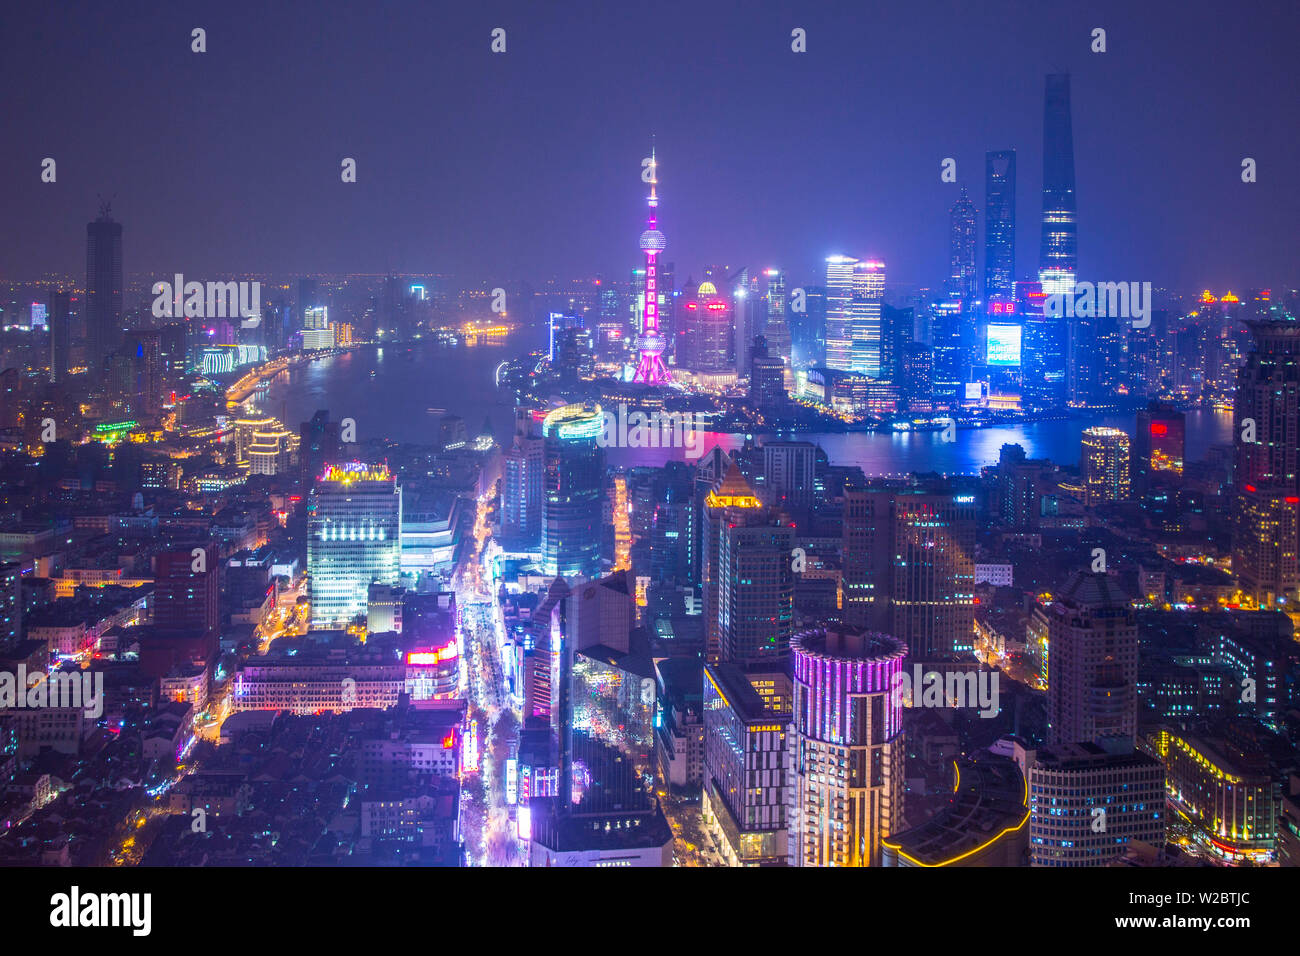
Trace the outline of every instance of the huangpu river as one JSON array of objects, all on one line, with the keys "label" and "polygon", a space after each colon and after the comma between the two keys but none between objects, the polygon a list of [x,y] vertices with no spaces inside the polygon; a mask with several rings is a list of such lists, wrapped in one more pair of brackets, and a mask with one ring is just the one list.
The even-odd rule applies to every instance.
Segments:
[{"label": "huangpu river", "polygon": [[[505,345],[441,346],[429,339],[407,345],[365,346],[337,356],[302,365],[280,375],[256,400],[260,408],[294,428],[323,408],[336,421],[348,416],[356,419],[358,441],[385,438],[401,442],[434,443],[441,414],[462,416],[471,439],[489,419],[499,442],[510,437],[514,412],[507,392],[495,389],[496,367],[535,346],[516,337]],[[1108,425],[1133,433],[1136,416],[1130,415],[1104,415],[977,429],[958,429],[955,442],[944,443],[937,432],[900,433],[878,432],[782,434],[820,444],[833,464],[858,464],[867,475],[897,475],[913,471],[975,475],[983,466],[996,463],[1002,444],[1020,443],[1030,458],[1048,458],[1060,464],[1078,464],[1081,430],[1094,425]],[[1200,460],[1211,445],[1231,443],[1231,414],[1206,410],[1187,414],[1187,460]],[[607,449],[611,465],[662,464],[666,456],[686,457],[683,449]],[[704,450],[716,444],[728,450],[742,446],[745,435],[708,433]]]}]

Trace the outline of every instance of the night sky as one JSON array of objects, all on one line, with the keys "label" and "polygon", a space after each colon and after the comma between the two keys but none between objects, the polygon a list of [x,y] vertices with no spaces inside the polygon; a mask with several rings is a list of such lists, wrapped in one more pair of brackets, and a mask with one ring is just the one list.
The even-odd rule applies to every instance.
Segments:
[{"label": "night sky", "polygon": [[[812,279],[826,254],[883,257],[892,283],[940,283],[947,267],[947,214],[959,187],[939,182],[940,160],[951,155],[983,218],[983,153],[1005,147],[1019,150],[1017,269],[1025,277],[1037,264],[1044,74],[1072,72],[1081,277],[1210,289],[1299,285],[1295,239],[1300,213],[1297,35],[1300,5],[1289,2],[852,2],[564,2],[472,3],[242,2],[157,4],[12,3],[0,24],[1,111],[0,278],[27,280],[47,270],[84,271],[85,226],[103,193],[123,223],[126,272],[216,278],[235,272],[438,272],[486,282],[606,274],[621,279],[640,261],[636,243],[646,211],[639,167],[655,134],[660,161],[661,223],[681,281],[707,263],[782,267],[798,281]],[[1258,183],[1242,184],[1239,166],[1246,155],[1258,160]],[[1107,29],[1108,53],[1090,53],[1091,29]],[[358,160],[358,183],[339,181],[345,155]],[[489,52],[492,28],[507,29],[507,53]],[[793,27],[807,29],[808,53],[790,52]],[[190,30],[207,29],[207,53],[191,53]],[[39,182],[45,156],[58,162],[58,183]]]}]

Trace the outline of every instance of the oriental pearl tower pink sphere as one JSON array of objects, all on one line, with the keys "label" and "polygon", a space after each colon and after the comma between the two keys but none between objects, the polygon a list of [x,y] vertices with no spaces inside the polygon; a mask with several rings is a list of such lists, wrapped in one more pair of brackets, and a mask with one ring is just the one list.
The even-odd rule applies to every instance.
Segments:
[{"label": "oriental pearl tower pink sphere", "polygon": [[657,162],[653,149],[649,164],[651,189],[647,227],[640,237],[639,245],[645,256],[645,292],[640,335],[636,341],[639,358],[633,381],[653,385],[665,384],[671,379],[661,357],[667,345],[659,330],[657,256],[666,247],[666,237],[657,227]]}]

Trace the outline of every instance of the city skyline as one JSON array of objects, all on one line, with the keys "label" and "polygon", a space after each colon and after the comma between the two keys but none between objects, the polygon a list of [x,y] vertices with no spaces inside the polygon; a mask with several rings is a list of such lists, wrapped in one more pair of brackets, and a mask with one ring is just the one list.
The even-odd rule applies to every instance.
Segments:
[{"label": "city skyline", "polygon": [[[1284,869],[1300,866],[1300,310],[1289,42],[1300,12],[1227,14],[1205,1],[1063,9],[1017,0],[898,7],[662,4],[647,12],[605,6],[353,9],[334,0],[137,14],[78,2],[18,13],[0,69],[25,95],[0,169],[15,200],[0,260],[0,868],[32,868],[54,927],[110,924],[149,936],[153,894],[160,926],[208,916],[172,902],[201,867],[314,869],[347,890],[349,875],[392,868],[869,868],[869,890],[929,918],[966,915],[962,903],[912,901],[896,868],[993,868],[1032,920],[1082,926],[1249,927]],[[141,894],[49,893],[69,867],[114,870]],[[1083,911],[1067,897],[1074,867],[1129,872],[1095,893]],[[254,939],[277,895],[216,921]],[[793,911],[837,913],[833,896]]]},{"label": "city skyline", "polygon": [[[447,68],[482,81],[483,108],[444,117],[435,142],[419,115],[388,104],[354,62],[379,27],[347,15],[321,21],[321,50],[337,50],[347,28],[349,70],[308,57],[321,82],[315,91],[289,81],[300,115],[275,122],[267,104],[250,102],[247,78],[220,86],[242,67],[264,79],[270,39],[285,28],[284,13],[240,14],[242,44],[212,19],[207,53],[190,53],[188,23],[171,13],[148,33],[109,21],[102,27],[176,69],[177,81],[161,104],[145,95],[113,104],[102,89],[84,125],[101,146],[99,170],[81,168],[74,145],[50,121],[91,107],[69,102],[67,79],[37,84],[18,116],[32,153],[0,159],[0,173],[16,185],[15,215],[29,223],[22,243],[0,248],[5,277],[35,278],[53,263],[75,263],[71,231],[104,197],[126,224],[127,270],[213,274],[256,272],[439,272],[468,280],[625,273],[636,258],[614,254],[639,195],[628,189],[654,134],[673,201],[665,223],[682,276],[713,260],[770,264],[798,276],[832,253],[881,257],[901,284],[940,288],[946,269],[946,213],[963,185],[980,206],[986,152],[1015,148],[1018,155],[1017,278],[1029,278],[1036,267],[1043,75],[1071,72],[1082,276],[1140,273],[1172,288],[1300,285],[1283,248],[1300,197],[1281,169],[1299,147],[1292,126],[1263,121],[1285,107],[1258,45],[1286,31],[1244,24],[1240,32],[1216,33],[1215,58],[1177,79],[1189,85],[1174,96],[1171,75],[1146,66],[1209,23],[1210,4],[1179,5],[1176,25],[1160,25],[1156,10],[1018,17],[998,42],[1038,56],[990,59],[973,53],[998,10],[964,11],[941,4],[956,29],[930,35],[899,12],[886,13],[881,25],[931,56],[896,80],[888,69],[865,75],[869,107],[902,123],[907,135],[869,129],[832,139],[820,81],[850,79],[856,64],[835,29],[841,10],[810,16],[765,11],[729,27],[730,42],[699,49],[719,13],[699,10],[699,27],[650,44],[600,15],[557,38],[527,10],[501,14],[507,52],[489,51],[491,24],[456,12],[436,35]],[[628,65],[662,47],[651,90],[606,81],[603,92],[627,88],[622,111],[578,109],[572,123],[589,134],[590,149],[567,150],[561,163],[547,163],[555,137],[578,131],[522,114],[516,71],[527,70],[533,96],[594,95],[574,69],[551,59],[566,41],[601,50],[600,33],[625,51]],[[221,136],[200,154],[169,162],[120,142],[113,119],[139,126],[142,108],[152,118],[180,111],[196,116],[185,143]],[[102,13],[88,8],[85,18],[53,26],[33,11],[21,26],[58,43],[80,43]],[[285,128],[325,118],[327,105],[364,114],[359,135],[337,122],[288,146]],[[737,106],[712,118],[688,103],[714,74]],[[21,46],[7,68],[29,79],[42,74]],[[790,128],[761,150],[753,135],[785,116]],[[1214,247],[1188,248],[1173,238],[1212,228]],[[357,182],[341,183],[338,166],[345,156],[358,160]],[[272,150],[250,154],[225,141],[237,142],[265,137]],[[791,26],[808,31],[808,53],[790,51]],[[1107,53],[1089,51],[1094,25],[1108,29]],[[40,183],[41,158],[59,161],[57,182]],[[1259,162],[1258,182],[1240,181],[1244,156]],[[957,159],[956,183],[940,182],[940,163]],[[215,105],[217,122],[203,122],[202,97]],[[1227,145],[1235,128],[1250,128],[1246,143]],[[399,75],[405,78],[421,55],[411,50]],[[745,65],[788,56],[756,74]],[[139,74],[122,69],[108,82],[122,84]],[[1196,119],[1177,108],[1185,100],[1198,103]],[[1152,229],[1169,231],[1167,242],[1150,242]],[[599,57],[592,69],[617,70]],[[290,45],[290,62],[307,52]],[[980,123],[946,121],[967,114]]]}]

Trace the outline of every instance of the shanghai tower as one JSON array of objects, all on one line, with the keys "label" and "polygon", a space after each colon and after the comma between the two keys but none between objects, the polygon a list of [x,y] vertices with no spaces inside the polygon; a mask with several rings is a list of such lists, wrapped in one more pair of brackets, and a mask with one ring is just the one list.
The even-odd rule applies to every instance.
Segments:
[{"label": "shanghai tower", "polygon": [[1042,291],[1048,295],[1073,292],[1077,268],[1077,236],[1074,162],[1070,97],[1070,78],[1068,74],[1049,74],[1047,78],[1044,117],[1043,213],[1039,270]]}]

